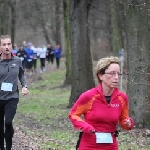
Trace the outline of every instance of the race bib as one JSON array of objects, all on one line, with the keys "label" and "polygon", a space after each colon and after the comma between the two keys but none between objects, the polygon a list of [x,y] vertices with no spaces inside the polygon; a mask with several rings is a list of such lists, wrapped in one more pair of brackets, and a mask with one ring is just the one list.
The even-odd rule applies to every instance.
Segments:
[{"label": "race bib", "polygon": [[12,91],[13,84],[11,83],[9,83],[3,82],[1,86],[1,90],[4,91]]},{"label": "race bib", "polygon": [[31,62],[33,60],[31,59],[27,59],[28,62]]},{"label": "race bib", "polygon": [[113,141],[111,133],[107,133],[97,132],[95,133],[96,135],[96,143],[113,143]]},{"label": "race bib", "polygon": [[25,59],[22,57],[20,57],[21,61],[23,61]]}]

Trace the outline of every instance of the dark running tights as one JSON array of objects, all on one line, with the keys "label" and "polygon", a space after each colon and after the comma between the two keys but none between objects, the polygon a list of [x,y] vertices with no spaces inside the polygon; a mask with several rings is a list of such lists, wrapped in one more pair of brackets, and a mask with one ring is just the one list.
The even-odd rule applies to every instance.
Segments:
[{"label": "dark running tights", "polygon": [[[5,137],[6,145],[6,150],[11,150],[12,144],[12,139],[14,132],[13,126],[12,123],[14,116],[15,116],[17,107],[18,99],[12,99],[8,100],[0,100],[0,150],[4,150],[4,139]],[[4,119],[5,117],[5,121],[4,123]]]},{"label": "dark running tights", "polygon": [[42,70],[42,72],[45,67],[45,58],[40,58],[40,62],[41,70]]},{"label": "dark running tights", "polygon": [[60,58],[56,58],[56,62],[57,70],[59,68],[60,60]]}]

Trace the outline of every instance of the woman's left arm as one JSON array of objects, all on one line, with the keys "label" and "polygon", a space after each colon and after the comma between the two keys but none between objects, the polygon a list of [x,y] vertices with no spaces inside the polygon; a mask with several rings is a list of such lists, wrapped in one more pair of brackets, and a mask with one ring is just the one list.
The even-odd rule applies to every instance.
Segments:
[{"label": "woman's left arm", "polygon": [[134,120],[130,117],[129,116],[129,111],[128,100],[127,96],[126,98],[122,98],[120,95],[119,98],[122,104],[122,109],[120,119],[119,117],[119,122],[122,127],[123,128],[127,130],[131,130],[134,126]]}]

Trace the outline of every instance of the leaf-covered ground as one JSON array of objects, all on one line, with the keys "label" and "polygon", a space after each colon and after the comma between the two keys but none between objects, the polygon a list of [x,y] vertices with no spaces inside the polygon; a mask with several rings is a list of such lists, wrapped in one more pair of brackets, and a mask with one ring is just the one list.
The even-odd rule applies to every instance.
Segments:
[{"label": "leaf-covered ground", "polygon": [[[62,149],[54,149],[49,147],[45,148],[47,147],[44,148],[44,142],[50,141],[59,144],[57,145],[64,144],[69,144],[65,142],[67,141],[66,140],[64,141],[57,141],[54,139],[48,139],[46,135],[36,135],[33,137],[29,136],[21,130],[25,126],[34,132],[40,128],[43,130],[47,130],[47,128],[42,127],[38,127],[38,125],[30,126],[30,127],[26,124],[20,124],[20,127],[16,127],[15,125],[15,134],[13,140],[14,141],[13,146],[13,150],[64,150]],[[149,150],[150,148],[143,148],[146,146],[150,146],[150,130],[146,129],[135,129],[133,130],[128,132],[124,131],[120,132],[121,139],[120,137],[118,138],[119,144],[124,146],[119,149],[126,150]],[[37,143],[37,141],[43,143],[43,148],[40,148]],[[131,147],[126,148],[124,145],[129,145],[130,142]],[[72,143],[75,147],[76,142],[75,140],[74,143]],[[67,126],[63,127],[66,128],[66,127]],[[138,145],[138,149],[137,147]],[[73,150],[72,148],[71,150]]]},{"label": "leaf-covered ground", "polygon": [[[33,116],[30,117],[25,114],[22,114],[18,112],[17,113],[14,120],[14,126],[15,132],[13,140],[13,150],[66,150],[65,146],[68,147],[73,147],[69,149],[71,150],[75,150],[75,146],[78,136],[78,132],[74,130],[72,126],[67,118],[67,114],[63,118],[60,113],[60,119],[59,116],[54,119],[53,118],[53,123],[49,124],[45,124],[40,121],[42,120],[36,121],[31,117]],[[150,130],[148,129],[139,129],[135,128],[131,131],[125,131],[121,130],[118,138],[119,144],[119,150],[150,150]],[[28,78],[27,77],[28,86],[30,87],[34,83],[38,82],[38,80],[41,80],[40,72],[38,67],[37,73],[36,73]],[[52,67],[47,67],[46,70],[45,74],[47,73],[48,74],[52,72],[52,71],[56,71],[55,65]],[[60,139],[59,131],[63,131],[66,135]],[[60,106],[54,109],[68,109],[64,106],[62,105],[58,105]],[[50,136],[48,136],[52,134],[51,130],[56,130],[55,135]],[[45,85],[41,85],[41,90],[47,86]],[[52,144],[57,146],[57,148],[53,148]],[[44,144],[46,143],[50,143],[49,146]],[[59,69],[65,69],[63,68],[65,67],[61,68]],[[47,132],[42,132],[45,131]],[[56,138],[59,137],[58,139]],[[40,142],[40,147],[39,145]]]}]

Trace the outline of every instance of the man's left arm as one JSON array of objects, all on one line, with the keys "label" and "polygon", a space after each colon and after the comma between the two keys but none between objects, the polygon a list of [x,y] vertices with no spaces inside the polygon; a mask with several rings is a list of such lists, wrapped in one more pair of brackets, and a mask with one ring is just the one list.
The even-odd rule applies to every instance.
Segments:
[{"label": "man's left arm", "polygon": [[21,65],[19,68],[19,80],[22,86],[22,95],[27,95],[29,92],[27,88],[26,79],[25,81],[24,71]]}]

